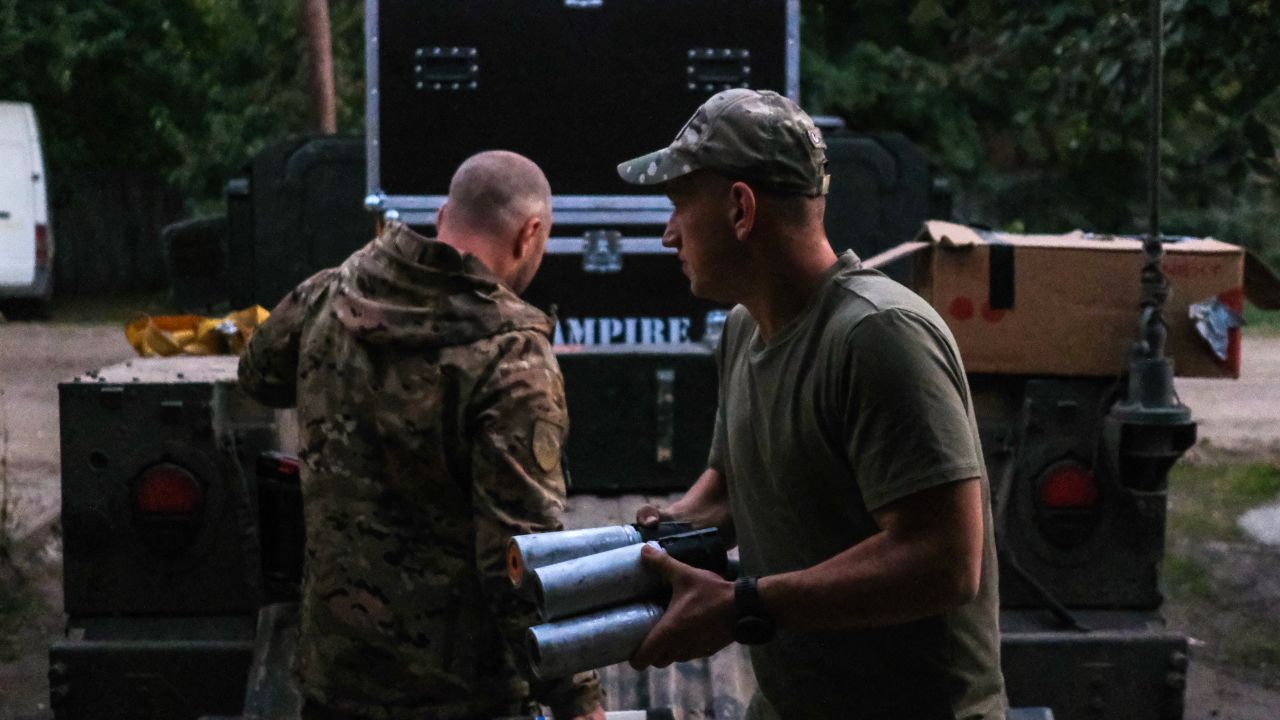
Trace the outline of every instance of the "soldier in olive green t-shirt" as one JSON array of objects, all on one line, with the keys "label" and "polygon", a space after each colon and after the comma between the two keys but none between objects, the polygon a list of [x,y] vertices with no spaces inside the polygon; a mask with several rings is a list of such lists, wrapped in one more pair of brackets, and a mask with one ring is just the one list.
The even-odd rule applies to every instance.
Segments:
[{"label": "soldier in olive green t-shirt", "polygon": [[663,511],[647,505],[637,512],[639,522],[674,517],[736,533],[745,577],[732,584],[652,551],[644,559],[674,586],[667,612],[631,659],[634,666],[661,665],[714,653],[733,639],[748,644],[760,689],[748,710],[748,718],[933,719],[1002,719],[1006,708],[999,656],[996,564],[988,485],[967,381],[954,341],[944,323],[924,300],[874,270],[864,270],[852,252],[837,257],[824,235],[825,145],[812,120],[788,100],[770,92],[731,89],[702,105],[669,148],[619,165],[619,173],[630,182],[661,185],[675,206],[663,243],[677,250],[694,295],[738,305],[730,314],[717,353],[720,376],[719,408],[708,468],[684,497]]},{"label": "soldier in olive green t-shirt", "polygon": [[[718,419],[709,466],[728,478],[727,488],[745,575],[764,576],[809,568],[880,532],[871,513],[902,498],[929,488],[982,476],[983,463],[964,373],[948,331],[930,307],[911,292],[877,272],[860,270],[858,260],[848,252],[828,271],[803,312],[765,345],[751,316],[741,306],[731,314],[718,353],[721,383]],[[908,710],[904,718],[1001,717],[997,638],[996,567],[989,515],[984,517],[983,570],[976,600],[943,614],[881,628],[780,634],[773,641],[752,647],[751,656],[761,687],[785,717],[812,717],[805,707],[850,709],[849,718]]]}]

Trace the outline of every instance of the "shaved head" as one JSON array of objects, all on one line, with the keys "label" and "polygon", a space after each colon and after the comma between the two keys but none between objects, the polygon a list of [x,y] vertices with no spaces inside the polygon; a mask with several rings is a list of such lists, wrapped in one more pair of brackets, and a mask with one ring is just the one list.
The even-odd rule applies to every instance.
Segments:
[{"label": "shaved head", "polygon": [[479,153],[465,160],[455,172],[451,180],[447,199],[437,212],[438,240],[476,257],[502,282],[518,293],[527,288],[538,268],[544,255],[552,223],[550,188],[545,175],[533,161],[513,152],[494,150]]},{"label": "shaved head", "polygon": [[532,161],[516,153],[496,150],[477,153],[462,163],[452,177],[448,193],[449,212],[448,221],[460,224],[459,230],[496,237],[502,237],[514,232],[530,217],[539,217],[548,228],[551,220],[549,183],[540,168]]}]

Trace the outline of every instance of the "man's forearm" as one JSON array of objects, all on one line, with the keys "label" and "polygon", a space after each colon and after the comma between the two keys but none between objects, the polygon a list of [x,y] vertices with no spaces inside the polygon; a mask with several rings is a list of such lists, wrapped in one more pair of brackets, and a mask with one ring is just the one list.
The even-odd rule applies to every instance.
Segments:
[{"label": "man's forearm", "polygon": [[707,468],[684,495],[665,510],[675,519],[690,522],[699,527],[716,527],[724,531],[731,530],[731,516],[727,486],[723,474],[712,468]]},{"label": "man's forearm", "polygon": [[976,595],[981,575],[983,539],[983,516],[980,484],[973,480],[933,489],[904,502],[907,512],[892,512],[876,516],[884,530],[825,561],[804,570],[763,577],[758,584],[761,600],[780,627],[809,630],[875,626],[905,622],[941,613],[971,600]]},{"label": "man's forearm", "polygon": [[934,557],[928,548],[895,541],[883,532],[828,560],[804,570],[763,577],[758,586],[762,602],[780,627],[801,631],[876,626],[906,622],[947,611],[971,599],[972,595],[959,585],[944,559]]}]

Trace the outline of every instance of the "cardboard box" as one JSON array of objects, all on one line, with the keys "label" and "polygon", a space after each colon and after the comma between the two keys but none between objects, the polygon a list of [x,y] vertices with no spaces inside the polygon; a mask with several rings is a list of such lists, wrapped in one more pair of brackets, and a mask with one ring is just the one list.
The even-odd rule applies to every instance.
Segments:
[{"label": "cardboard box", "polygon": [[[1141,266],[1144,256],[1140,239],[1073,232],[1065,235],[1022,235],[992,232],[940,221],[929,221],[917,239],[865,261],[872,268],[905,259],[912,263],[912,285],[946,320],[959,345],[966,369],[972,373],[1117,376],[1125,372],[1138,328]],[[1238,377],[1240,366],[1240,329],[1226,329],[1225,358],[1220,360],[1189,314],[1191,304],[1214,300],[1240,316],[1245,295],[1263,307],[1280,307],[1280,282],[1274,272],[1240,247],[1212,239],[1182,238],[1166,242],[1163,268],[1172,289],[1163,314],[1169,330],[1166,354],[1173,359],[1176,375],[1187,377]]]}]

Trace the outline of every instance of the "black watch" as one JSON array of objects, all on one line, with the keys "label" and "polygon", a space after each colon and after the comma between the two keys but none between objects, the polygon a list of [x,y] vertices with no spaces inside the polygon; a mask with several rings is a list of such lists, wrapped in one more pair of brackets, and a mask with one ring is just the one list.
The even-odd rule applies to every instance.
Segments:
[{"label": "black watch", "polygon": [[734,641],[747,645],[762,644],[772,639],[775,633],[775,625],[763,606],[758,591],[756,577],[747,576],[736,579],[734,589],[734,598],[735,618],[732,629],[732,637]]}]

